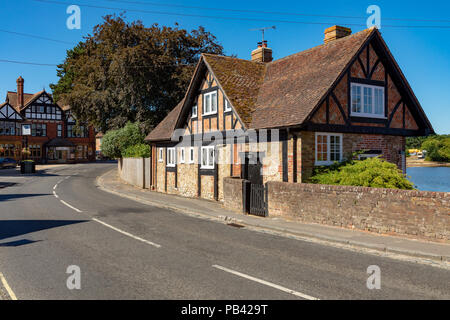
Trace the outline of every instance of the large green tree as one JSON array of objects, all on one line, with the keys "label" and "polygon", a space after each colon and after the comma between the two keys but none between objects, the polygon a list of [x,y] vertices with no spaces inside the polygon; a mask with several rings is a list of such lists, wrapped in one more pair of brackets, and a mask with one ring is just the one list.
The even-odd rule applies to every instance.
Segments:
[{"label": "large green tree", "polygon": [[64,62],[58,66],[57,74],[59,78],[58,83],[50,85],[56,100],[70,105],[74,114],[79,121],[88,122],[104,132],[124,126],[129,121],[141,123],[146,132],[156,125],[183,97],[201,53],[223,54],[223,49],[214,36],[202,27],[189,32],[176,26],[172,27],[160,26],[156,24],[146,28],[140,21],[127,22],[123,16],[109,16],[104,17],[103,23],[94,27],[93,32],[75,47],[68,51]]}]

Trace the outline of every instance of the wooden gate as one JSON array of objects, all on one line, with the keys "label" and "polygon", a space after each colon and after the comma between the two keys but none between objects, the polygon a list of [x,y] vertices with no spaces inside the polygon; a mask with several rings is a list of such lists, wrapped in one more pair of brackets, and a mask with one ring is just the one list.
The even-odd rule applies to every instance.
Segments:
[{"label": "wooden gate", "polygon": [[266,215],[267,217],[267,209],[266,205],[267,201],[267,188],[262,184],[252,184],[251,182],[250,187],[250,200],[249,213],[252,214],[265,217]]}]

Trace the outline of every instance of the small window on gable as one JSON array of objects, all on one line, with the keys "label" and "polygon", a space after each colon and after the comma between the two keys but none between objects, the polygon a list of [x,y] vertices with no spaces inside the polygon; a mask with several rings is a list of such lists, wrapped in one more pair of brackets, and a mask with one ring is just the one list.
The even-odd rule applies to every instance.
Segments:
[{"label": "small window on gable", "polygon": [[366,117],[381,118],[385,118],[384,105],[384,87],[363,84],[355,83],[351,83],[351,115],[354,116]]},{"label": "small window on gable", "polygon": [[164,150],[163,148],[159,148],[159,152],[158,159],[159,162],[163,162],[163,154]]},{"label": "small window on gable", "polygon": [[185,163],[185,148],[183,147],[181,148],[180,149],[180,163]]},{"label": "small window on gable", "polygon": [[189,150],[189,163],[194,163],[194,149],[195,151],[194,147],[190,147]]},{"label": "small window on gable", "polygon": [[232,111],[231,106],[227,99],[225,99],[224,106],[224,111],[227,112],[231,111],[231,109]]},{"label": "small window on gable", "polygon": [[213,114],[217,113],[217,91],[212,91],[214,92],[205,93],[204,96],[203,106],[202,110],[202,114],[205,115]]},{"label": "small window on gable", "polygon": [[192,116],[190,117],[195,118],[197,117],[198,107],[199,106],[195,105],[192,107]]}]

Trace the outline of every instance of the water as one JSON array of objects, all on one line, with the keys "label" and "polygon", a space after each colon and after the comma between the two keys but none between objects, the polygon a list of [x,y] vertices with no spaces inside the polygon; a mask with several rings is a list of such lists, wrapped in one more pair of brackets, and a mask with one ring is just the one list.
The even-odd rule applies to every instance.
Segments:
[{"label": "water", "polygon": [[450,167],[411,167],[407,169],[408,179],[415,184],[415,188],[420,190],[427,191],[431,191],[450,192]]}]

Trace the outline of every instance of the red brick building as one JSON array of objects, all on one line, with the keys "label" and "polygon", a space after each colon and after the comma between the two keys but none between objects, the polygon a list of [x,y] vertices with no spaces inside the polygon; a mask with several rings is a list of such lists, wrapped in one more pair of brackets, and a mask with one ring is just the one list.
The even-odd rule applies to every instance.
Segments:
[{"label": "red brick building", "polygon": [[432,134],[433,129],[423,110],[378,30],[374,27],[351,35],[351,29],[335,26],[325,30],[325,44],[273,61],[272,50],[263,42],[253,51],[251,60],[205,54],[200,59],[185,97],[147,137],[152,149],[152,187],[158,191],[219,200],[223,199],[223,177],[239,177],[249,180],[254,184],[262,184],[268,181],[303,182],[310,177],[315,166],[329,165],[350,156],[355,151],[364,152],[360,157],[379,156],[405,170],[405,137]]},{"label": "red brick building", "polygon": [[[78,129],[68,106],[62,106],[52,100],[52,96],[44,90],[34,94],[24,93],[24,79],[20,76],[17,80],[17,92],[7,92],[5,102],[0,105],[0,157],[9,157],[18,160],[29,158],[41,163],[67,163],[91,161],[95,160],[95,134],[92,127],[82,126]],[[22,135],[22,125],[30,125],[31,135],[27,136]]]}]

